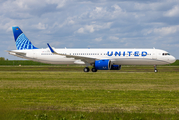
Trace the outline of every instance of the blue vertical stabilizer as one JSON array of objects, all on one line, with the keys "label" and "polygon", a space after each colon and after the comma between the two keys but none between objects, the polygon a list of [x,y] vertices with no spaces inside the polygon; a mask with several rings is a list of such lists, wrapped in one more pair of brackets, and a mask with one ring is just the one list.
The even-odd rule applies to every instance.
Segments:
[{"label": "blue vertical stabilizer", "polygon": [[32,44],[29,40],[21,30],[19,27],[12,27],[13,32],[15,41],[16,42],[16,46],[17,50],[30,49],[39,49],[34,46]]}]

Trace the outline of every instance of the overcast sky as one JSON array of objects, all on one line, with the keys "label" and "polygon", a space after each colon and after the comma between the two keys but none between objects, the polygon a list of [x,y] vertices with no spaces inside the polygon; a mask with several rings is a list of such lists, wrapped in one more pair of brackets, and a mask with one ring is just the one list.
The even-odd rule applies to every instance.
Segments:
[{"label": "overcast sky", "polygon": [[20,59],[5,52],[5,50],[9,50],[16,49],[12,30],[12,26],[19,26],[32,43],[35,46],[39,48],[47,48],[46,43],[50,43],[50,45],[56,48],[65,48],[63,47],[72,48],[153,48],[162,49],[167,51],[178,59],[179,59],[179,0],[27,0],[0,0],[0,42],[1,40],[0,49],[0,57],[4,57],[11,60]]}]

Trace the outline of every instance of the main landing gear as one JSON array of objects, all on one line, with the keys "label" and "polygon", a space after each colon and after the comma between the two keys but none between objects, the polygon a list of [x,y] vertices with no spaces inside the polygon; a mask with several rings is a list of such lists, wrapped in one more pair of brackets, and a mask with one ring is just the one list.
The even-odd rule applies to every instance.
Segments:
[{"label": "main landing gear", "polygon": [[92,68],[91,71],[93,72],[97,72],[97,69],[96,68]]},{"label": "main landing gear", "polygon": [[154,72],[157,73],[158,72],[157,67],[157,65],[154,65]]},{"label": "main landing gear", "polygon": [[89,72],[90,69],[87,67],[86,67],[82,70],[85,72]]},{"label": "main landing gear", "polygon": [[[89,67],[86,67],[82,70],[85,72],[89,72],[90,71]],[[97,69],[96,68],[92,68],[91,71],[93,72],[97,72]]]}]

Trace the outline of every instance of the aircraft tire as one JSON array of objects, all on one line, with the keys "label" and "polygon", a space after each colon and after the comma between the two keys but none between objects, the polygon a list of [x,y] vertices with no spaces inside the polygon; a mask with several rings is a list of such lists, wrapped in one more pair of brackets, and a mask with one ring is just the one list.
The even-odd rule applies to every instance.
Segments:
[{"label": "aircraft tire", "polygon": [[87,67],[86,67],[82,70],[85,72],[89,72],[90,69]]},{"label": "aircraft tire", "polygon": [[96,68],[92,68],[91,71],[93,72],[97,72],[97,69]]}]

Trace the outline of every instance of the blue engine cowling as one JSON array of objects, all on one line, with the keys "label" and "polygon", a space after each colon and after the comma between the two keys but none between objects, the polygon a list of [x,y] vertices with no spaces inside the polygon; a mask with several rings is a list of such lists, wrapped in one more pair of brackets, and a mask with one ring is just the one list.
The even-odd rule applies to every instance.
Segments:
[{"label": "blue engine cowling", "polygon": [[96,60],[95,63],[95,68],[98,70],[110,70],[111,68],[111,61],[106,59],[102,60]]},{"label": "blue engine cowling", "polygon": [[111,69],[109,70],[120,70],[121,69],[121,65],[111,65]]}]

